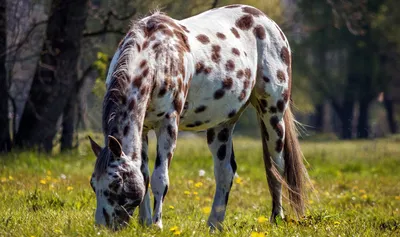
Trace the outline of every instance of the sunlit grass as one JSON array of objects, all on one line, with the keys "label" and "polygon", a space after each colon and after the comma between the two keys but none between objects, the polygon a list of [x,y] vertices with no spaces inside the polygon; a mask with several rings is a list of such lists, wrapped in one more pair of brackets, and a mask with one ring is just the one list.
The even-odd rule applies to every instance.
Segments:
[{"label": "sunlit grass", "polygon": [[[315,190],[309,197],[306,218],[298,220],[289,212],[288,221],[279,220],[277,225],[271,225],[268,220],[271,209],[271,201],[268,190],[261,153],[260,141],[247,138],[234,139],[235,152],[238,165],[238,174],[235,178],[228,205],[224,232],[216,235],[229,236],[359,236],[391,236],[400,234],[400,141],[395,139],[348,142],[337,141],[331,142],[304,142],[302,146]],[[153,227],[145,228],[138,225],[136,215],[128,228],[115,233],[94,226],[95,197],[89,185],[89,180],[95,159],[87,143],[82,144],[78,150],[68,154],[56,154],[51,157],[33,152],[19,152],[0,157],[0,236],[172,236],[209,236],[206,221],[210,212],[215,185],[213,175],[213,164],[204,138],[187,137],[179,140],[170,171],[170,188],[164,204],[163,218],[164,230],[160,231]],[[150,157],[155,157],[155,141],[150,141]],[[286,202],[286,209],[291,210]]]}]

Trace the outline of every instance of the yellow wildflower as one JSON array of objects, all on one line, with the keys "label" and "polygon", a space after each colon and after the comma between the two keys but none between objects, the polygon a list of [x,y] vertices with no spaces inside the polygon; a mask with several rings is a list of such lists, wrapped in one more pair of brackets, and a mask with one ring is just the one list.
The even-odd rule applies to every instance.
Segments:
[{"label": "yellow wildflower", "polygon": [[52,180],[51,176],[46,176],[46,178],[49,182],[50,181]]},{"label": "yellow wildflower", "polygon": [[173,234],[176,235],[180,235],[181,233],[181,231],[180,230],[176,230],[176,232],[175,230]]},{"label": "yellow wildflower", "polygon": [[40,182],[40,184],[44,184],[43,185],[47,183],[48,182],[44,179],[41,179]]},{"label": "yellow wildflower", "polygon": [[240,177],[236,177],[235,179],[235,183],[240,184],[242,184],[242,179]]},{"label": "yellow wildflower", "polygon": [[251,233],[250,237],[265,237],[265,234],[261,232],[253,232],[255,231],[251,232]]},{"label": "yellow wildflower", "polygon": [[169,209],[174,209],[174,206],[170,205],[169,204]]},{"label": "yellow wildflower", "polygon": [[200,200],[200,198],[199,197],[195,197],[196,200]]},{"label": "yellow wildflower", "polygon": [[197,182],[196,184],[195,182],[195,187],[197,187],[198,188],[203,186],[203,183],[201,182]]},{"label": "yellow wildflower", "polygon": [[336,226],[340,225],[340,222],[336,221],[334,223],[335,227]]},{"label": "yellow wildflower", "polygon": [[310,204],[313,204],[315,202],[312,200],[308,200],[309,205]]},{"label": "yellow wildflower", "polygon": [[7,178],[9,178],[9,180],[14,180],[14,179],[11,175]]},{"label": "yellow wildflower", "polygon": [[48,171],[47,169],[46,174],[50,176],[52,173],[49,169]]},{"label": "yellow wildflower", "polygon": [[263,223],[267,221],[267,218],[264,216],[260,216],[261,217],[258,217],[257,221],[259,222],[257,223],[261,223],[259,224]]},{"label": "yellow wildflower", "polygon": [[369,197],[365,194],[364,194],[360,197],[365,200]]},{"label": "yellow wildflower", "polygon": [[22,195],[24,192],[22,190],[18,190],[17,194],[18,192],[18,195]]},{"label": "yellow wildflower", "polygon": [[184,193],[186,195],[190,195],[191,194],[190,191],[185,190]]},{"label": "yellow wildflower", "polygon": [[174,231],[178,230],[178,226],[174,226],[170,228],[170,231],[174,232]]},{"label": "yellow wildflower", "polygon": [[194,190],[193,195],[198,195],[198,192],[195,192]]},{"label": "yellow wildflower", "polygon": [[204,207],[203,209],[202,207],[202,212],[205,214],[209,214],[211,212],[211,208],[209,207]]},{"label": "yellow wildflower", "polygon": [[73,190],[73,187],[72,186],[68,186],[67,189],[69,191]]}]

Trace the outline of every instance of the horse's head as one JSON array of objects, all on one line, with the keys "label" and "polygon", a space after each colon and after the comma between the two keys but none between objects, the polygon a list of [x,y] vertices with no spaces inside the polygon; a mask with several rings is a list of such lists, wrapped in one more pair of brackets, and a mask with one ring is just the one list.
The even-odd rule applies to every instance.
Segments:
[{"label": "horse's head", "polygon": [[145,193],[145,188],[144,179],[140,169],[140,164],[131,159],[132,158],[125,155],[119,142],[114,136],[108,136],[108,147],[102,148],[89,137],[91,143],[92,149],[97,157],[96,164],[90,183],[96,195],[97,205],[95,215],[95,222],[100,225],[104,225],[113,229],[118,229],[128,223],[130,217],[135,209],[143,200]]}]

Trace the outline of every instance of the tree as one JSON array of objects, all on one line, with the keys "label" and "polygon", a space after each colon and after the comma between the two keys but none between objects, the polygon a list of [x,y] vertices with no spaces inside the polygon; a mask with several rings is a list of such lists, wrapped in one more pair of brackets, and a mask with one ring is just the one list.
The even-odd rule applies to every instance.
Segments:
[{"label": "tree", "polygon": [[6,0],[0,0],[0,96],[0,152],[6,152],[10,151],[11,147],[10,131],[9,122],[8,115],[9,117],[8,104],[8,90],[7,73],[5,65],[6,59],[6,24]]},{"label": "tree", "polygon": [[53,146],[53,140],[57,131],[57,123],[64,111],[64,110],[74,91],[77,79],[77,66],[80,50],[80,45],[87,16],[88,0],[84,1],[76,0],[65,1],[61,0],[53,0],[51,6],[51,11],[46,32],[46,37],[33,81],[28,100],[27,100],[18,131],[15,140],[16,145],[22,147],[29,147],[38,146],[50,153]]}]

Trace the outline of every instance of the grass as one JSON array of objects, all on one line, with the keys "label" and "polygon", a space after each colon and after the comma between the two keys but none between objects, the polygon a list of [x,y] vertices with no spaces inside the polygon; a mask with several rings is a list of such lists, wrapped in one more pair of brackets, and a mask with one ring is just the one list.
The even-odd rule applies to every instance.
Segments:
[{"label": "grass", "polygon": [[[89,185],[89,180],[95,159],[87,143],[82,144],[78,150],[68,154],[57,154],[49,156],[32,152],[17,152],[0,157],[0,236],[198,236],[372,236],[389,236],[400,235],[400,141],[394,138],[390,139],[348,142],[337,141],[331,142],[303,142],[302,147],[308,162],[309,172],[316,191],[310,194],[306,218],[296,221],[279,221],[278,225],[270,225],[268,220],[271,209],[271,201],[267,186],[261,153],[260,141],[247,138],[238,138],[234,140],[239,177],[235,179],[229,201],[224,233],[210,234],[206,225],[215,187],[213,175],[213,164],[204,139],[190,137],[179,140],[170,172],[170,188],[164,204],[163,221],[165,230],[161,231],[153,227],[145,228],[138,225],[136,216],[131,220],[129,228],[116,232],[94,226],[95,197]],[[150,141],[150,157],[155,157],[154,141]],[[199,170],[205,170],[205,176],[199,176]],[[285,209],[290,209],[286,202]]]}]

